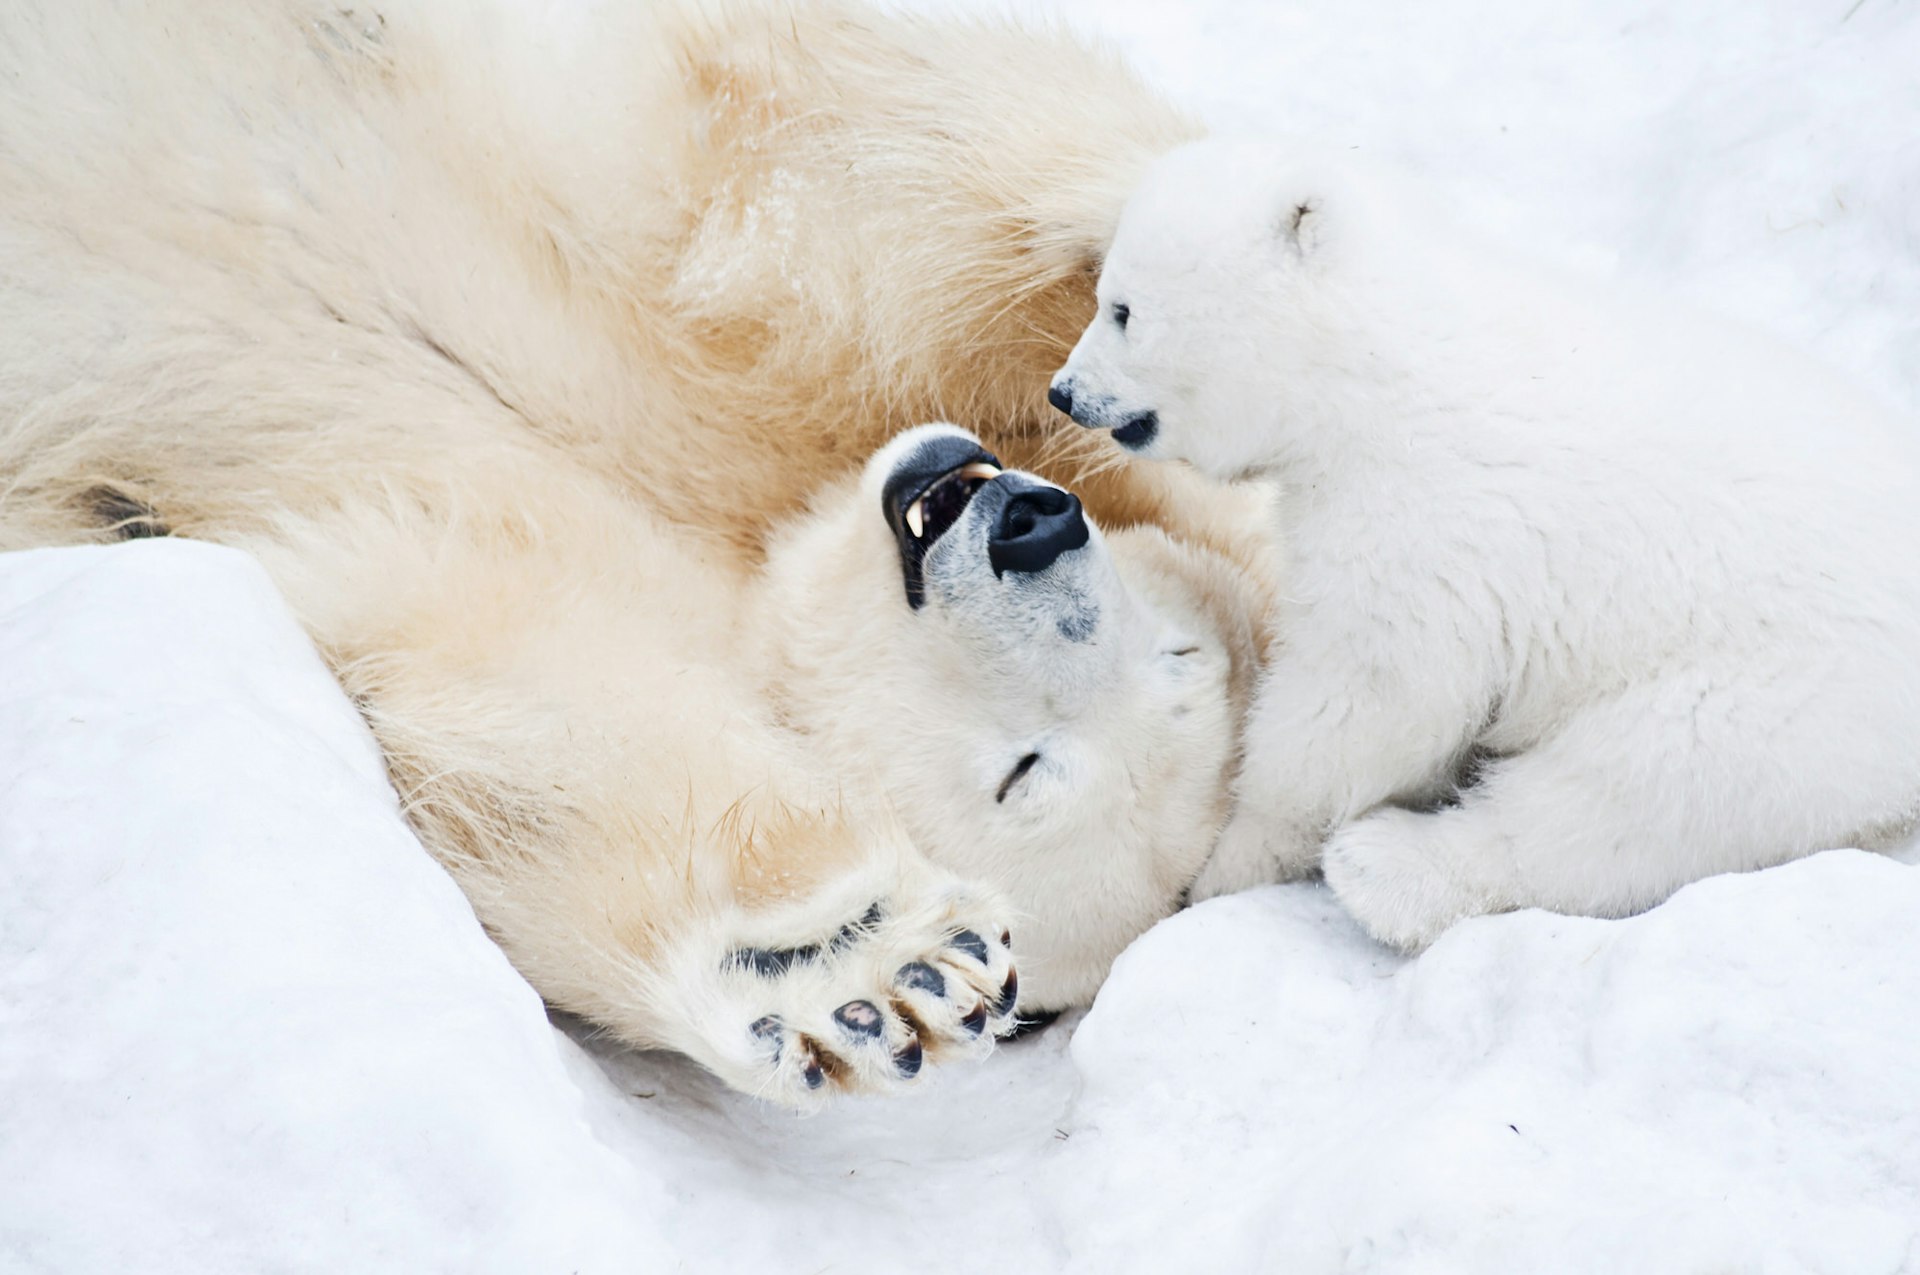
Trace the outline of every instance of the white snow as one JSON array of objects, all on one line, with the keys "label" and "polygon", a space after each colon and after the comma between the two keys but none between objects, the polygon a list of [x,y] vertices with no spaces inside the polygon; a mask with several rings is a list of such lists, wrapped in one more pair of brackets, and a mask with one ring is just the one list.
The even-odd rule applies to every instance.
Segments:
[{"label": "white snow", "polygon": [[0,556],[0,1031],[0,1269],[66,1271],[333,1269],[619,1269],[620,1256],[658,1246],[659,1221],[631,1202],[658,1196],[661,1165],[621,1157],[594,1143],[564,1061],[573,1047],[548,1028],[539,1000],[480,931],[461,895],[406,830],[372,739],[258,567],[237,552],[180,541]]},{"label": "white snow", "polygon": [[1083,1082],[1070,1156],[1054,1175],[1062,1217],[1083,1270],[1154,1269],[1138,1260],[1179,1219],[1201,1270],[1744,1271],[1900,1272],[1920,1262],[1920,1077],[1915,1076],[1920,872],[1859,851],[1837,851],[1768,872],[1700,882],[1642,918],[1612,923],[1533,912],[1460,924],[1415,963],[1384,956],[1363,939],[1321,889],[1275,889],[1218,901],[1166,922],[1131,950],[1072,1044]]},{"label": "white snow", "polygon": [[[1068,1270],[1920,1272],[1920,872],[1894,861],[1841,850],[1764,873],[1702,882],[1644,917],[1609,923],[1523,913],[1468,922],[1410,964],[1371,946],[1317,887],[1287,887],[1213,902],[1167,921],[1126,954],[1094,1010],[971,1069],[931,1074],[911,1100],[850,1102],[803,1121],[728,1093],[681,1060],[615,1052],[548,1018],[405,828],[367,733],[254,565],[218,548],[156,542],[0,557],[0,1271],[577,1271]],[[1056,13],[1117,38],[1157,80],[1220,123],[1281,128],[1392,155],[1534,246],[1661,282],[1776,329],[1915,409],[1920,398],[1920,9],[1897,0],[1348,4],[1070,0]]]}]

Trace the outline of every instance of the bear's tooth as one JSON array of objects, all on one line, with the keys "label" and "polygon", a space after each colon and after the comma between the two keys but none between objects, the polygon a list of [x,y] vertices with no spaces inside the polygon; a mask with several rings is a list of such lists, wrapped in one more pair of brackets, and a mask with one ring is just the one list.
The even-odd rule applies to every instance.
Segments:
[{"label": "bear's tooth", "polygon": [[918,499],[906,510],[905,519],[908,529],[915,538],[921,538],[924,532],[924,516],[923,511],[924,497]]},{"label": "bear's tooth", "polygon": [[962,467],[959,472],[959,476],[963,478],[980,478],[988,480],[998,476],[1002,471],[994,465],[984,462],[975,462]]}]

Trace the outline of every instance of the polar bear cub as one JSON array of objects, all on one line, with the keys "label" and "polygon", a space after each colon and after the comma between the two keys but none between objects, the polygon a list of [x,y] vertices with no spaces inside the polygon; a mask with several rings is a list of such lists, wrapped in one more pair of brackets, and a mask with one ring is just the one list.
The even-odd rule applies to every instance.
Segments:
[{"label": "polar bear cub", "polygon": [[1839,844],[1885,848],[1913,824],[1920,797],[1920,465],[1914,429],[1791,352],[1724,321],[1551,274],[1444,224],[1427,201],[1387,176],[1332,162],[1295,163],[1271,144],[1209,140],[1159,161],[1127,206],[1098,286],[1099,310],[1050,390],[1054,405],[1141,455],[1182,459],[1215,476],[1264,476],[1277,482],[1279,530],[1290,558],[1278,649],[1250,719],[1237,813],[1194,892],[1198,898],[1323,867],[1329,883],[1377,938],[1416,950],[1460,917],[1525,906],[1608,916],[1639,910],[1705,874],[1762,867]]}]

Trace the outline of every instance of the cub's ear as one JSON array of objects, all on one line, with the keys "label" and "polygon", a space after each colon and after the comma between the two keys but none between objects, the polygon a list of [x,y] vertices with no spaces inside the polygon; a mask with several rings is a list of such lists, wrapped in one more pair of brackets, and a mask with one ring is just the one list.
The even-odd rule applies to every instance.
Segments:
[{"label": "cub's ear", "polygon": [[1312,256],[1321,243],[1325,226],[1324,200],[1318,196],[1292,196],[1283,201],[1276,224],[1276,230],[1281,243],[1302,259]]}]

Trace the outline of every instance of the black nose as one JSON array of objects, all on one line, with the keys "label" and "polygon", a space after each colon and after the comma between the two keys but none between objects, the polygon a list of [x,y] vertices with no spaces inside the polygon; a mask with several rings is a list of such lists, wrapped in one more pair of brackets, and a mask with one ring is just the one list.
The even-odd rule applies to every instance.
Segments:
[{"label": "black nose", "polygon": [[1007,499],[988,545],[989,561],[997,577],[1006,572],[1033,573],[1047,570],[1062,554],[1087,544],[1090,534],[1078,499],[1069,492],[1046,486],[1022,488]]},{"label": "black nose", "polygon": [[1073,408],[1073,397],[1067,382],[1060,382],[1050,385],[1047,399],[1051,405],[1064,414],[1071,416]]}]

